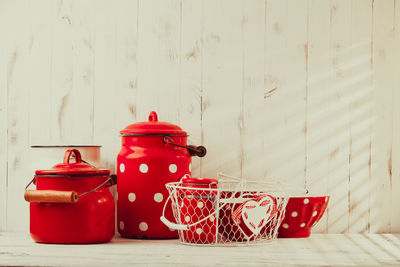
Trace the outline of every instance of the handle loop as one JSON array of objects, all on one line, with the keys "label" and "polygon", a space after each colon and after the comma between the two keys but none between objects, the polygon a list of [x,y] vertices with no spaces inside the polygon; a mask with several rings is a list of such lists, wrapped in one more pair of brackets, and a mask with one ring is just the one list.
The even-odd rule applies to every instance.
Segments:
[{"label": "handle loop", "polygon": [[82,158],[80,153],[79,150],[75,149],[69,149],[65,151],[64,158],[63,163],[66,164],[70,164],[70,159],[73,152],[75,156],[76,163],[80,163],[82,162]]},{"label": "handle loop", "polygon": [[205,147],[203,146],[195,146],[191,145],[185,146],[179,145],[173,142],[172,138],[169,136],[164,136],[163,139],[166,144],[170,144],[174,146],[184,148],[188,150],[191,156],[193,156],[195,155],[199,157],[203,157],[206,155],[207,151]]}]

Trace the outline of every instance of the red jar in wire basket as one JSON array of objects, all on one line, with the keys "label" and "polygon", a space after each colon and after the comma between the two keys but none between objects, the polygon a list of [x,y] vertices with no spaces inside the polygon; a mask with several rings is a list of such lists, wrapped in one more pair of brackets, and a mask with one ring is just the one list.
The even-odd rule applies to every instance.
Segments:
[{"label": "red jar in wire basket", "polygon": [[188,231],[182,231],[183,239],[193,243],[213,243],[216,239],[216,231],[215,204],[217,191],[213,190],[202,190],[205,189],[210,189],[217,188],[218,180],[214,179],[186,177],[182,179],[182,187],[188,188],[179,190],[180,197],[183,201],[180,205],[180,220],[182,224],[194,224]]}]

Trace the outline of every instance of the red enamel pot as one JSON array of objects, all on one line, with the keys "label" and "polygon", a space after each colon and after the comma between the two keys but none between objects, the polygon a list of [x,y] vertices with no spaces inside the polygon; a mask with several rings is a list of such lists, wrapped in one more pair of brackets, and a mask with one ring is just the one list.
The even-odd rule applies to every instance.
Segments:
[{"label": "red enamel pot", "polygon": [[[113,184],[109,170],[96,168],[87,163],[83,162],[79,151],[75,149],[70,149],[65,152],[63,163],[55,165],[52,169],[46,170],[37,170],[32,181],[36,186],[36,190],[26,190],[24,196],[26,201],[30,202],[30,232],[32,237],[36,242],[43,243],[76,244],[89,243],[101,243],[110,241],[114,235],[115,206],[113,197],[110,192],[108,187]],[[71,154],[75,155],[75,162],[70,162]]]},{"label": "red enamel pot", "polygon": [[[158,121],[158,115],[154,111],[149,114],[148,121],[135,123],[128,126],[120,132],[122,137],[122,147],[117,158],[118,191],[117,210],[118,231],[122,237],[133,238],[141,238],[162,239],[179,237],[177,231],[170,229],[159,220],[168,194],[165,184],[171,182],[177,182],[186,174],[191,174],[191,156],[203,157],[206,153],[206,149],[202,146],[187,146],[187,133],[178,126],[167,122]],[[166,216],[172,217],[172,210],[169,206]]]}]

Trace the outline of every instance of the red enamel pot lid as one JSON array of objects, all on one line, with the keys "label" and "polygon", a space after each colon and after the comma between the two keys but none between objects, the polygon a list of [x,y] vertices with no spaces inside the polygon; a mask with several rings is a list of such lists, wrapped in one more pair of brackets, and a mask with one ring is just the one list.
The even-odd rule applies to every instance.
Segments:
[{"label": "red enamel pot lid", "polygon": [[[87,163],[83,162],[79,150],[75,149],[70,149],[65,152],[64,157],[63,163],[58,164],[54,165],[51,169],[47,170],[36,170],[35,173],[36,175],[51,176],[49,175],[61,176],[65,175],[68,176],[72,175],[93,176],[101,176],[110,175],[110,170],[104,169],[99,169]],[[70,163],[70,159],[72,154],[76,155],[75,156],[75,162]]]},{"label": "red enamel pot lid", "polygon": [[201,185],[218,184],[218,180],[217,179],[207,178],[203,178],[185,177],[187,178],[183,178],[182,181],[183,184],[190,184],[197,185],[195,184]]},{"label": "red enamel pot lid", "polygon": [[138,135],[160,135],[164,134],[171,135],[182,135],[186,136],[188,134],[178,126],[167,122],[158,121],[158,117],[156,112],[152,111],[149,115],[148,121],[143,122],[139,122],[129,125],[124,129],[120,131],[121,136]]}]

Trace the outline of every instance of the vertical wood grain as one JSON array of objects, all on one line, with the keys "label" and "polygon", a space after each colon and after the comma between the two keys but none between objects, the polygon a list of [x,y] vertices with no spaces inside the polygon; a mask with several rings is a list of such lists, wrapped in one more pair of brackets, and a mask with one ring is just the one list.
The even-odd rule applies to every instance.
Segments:
[{"label": "vertical wood grain", "polygon": [[29,105],[30,109],[29,113],[30,143],[32,145],[48,144],[51,138],[50,134],[51,128],[51,98],[50,98],[52,90],[51,84],[52,66],[52,48],[53,26],[52,21],[53,1],[43,1],[42,3],[36,2],[29,2],[30,15],[30,19],[29,23],[32,27],[32,31],[30,37],[32,67],[30,70]]},{"label": "vertical wood grain", "polygon": [[392,173],[393,177],[392,179],[392,183],[391,212],[390,210],[391,218],[391,232],[400,232],[400,209],[398,204],[400,203],[400,158],[400,106],[397,102],[400,98],[400,69],[398,65],[400,61],[400,50],[398,49],[400,46],[400,2],[394,2],[394,10],[395,8],[394,18],[395,42],[394,47],[396,47],[394,53],[394,62],[396,62],[396,66],[394,70],[394,89],[393,98],[395,102],[393,106],[393,123],[392,166],[393,168]]},{"label": "vertical wood grain", "polygon": [[[308,57],[307,93],[306,138],[306,149],[307,153],[306,166],[306,184],[310,191],[318,195],[328,193],[328,184],[329,166],[328,162],[329,156],[329,138],[330,134],[328,121],[331,119],[329,115],[329,93],[332,89],[331,82],[331,74],[332,70],[331,59],[328,51],[330,51],[330,6],[328,1],[314,1],[312,0],[308,2]],[[314,232],[325,232],[328,230],[327,226],[329,213],[327,213],[314,228]]]},{"label": "vertical wood grain", "polygon": [[373,10],[373,18],[374,22],[373,33],[373,51],[374,73],[373,77],[374,85],[374,98],[376,101],[376,107],[375,111],[376,117],[374,128],[376,134],[375,157],[376,170],[373,177],[373,186],[374,190],[371,205],[371,212],[370,223],[372,232],[385,232],[390,231],[391,227],[391,199],[392,193],[391,188],[393,180],[392,169],[393,164],[392,157],[393,133],[393,118],[394,74],[395,66],[394,55],[396,47],[394,45],[394,1],[374,1]]},{"label": "vertical wood grain", "polygon": [[23,199],[23,195],[25,186],[32,176],[28,166],[29,160],[29,91],[30,85],[29,76],[32,65],[31,42],[32,26],[28,23],[20,23],[29,17],[28,9],[29,5],[28,1],[12,1],[10,4],[9,14],[14,14],[9,17],[9,25],[15,25],[9,35],[10,41],[6,49],[7,75],[6,80],[8,95],[8,147],[7,184],[7,229],[9,231],[27,231],[28,219],[29,213],[20,211],[27,211],[27,204]]},{"label": "vertical wood grain", "polygon": [[[264,113],[264,161],[265,171],[264,176],[271,181],[282,181],[289,182],[288,172],[292,168],[288,168],[286,164],[291,164],[284,159],[291,153],[287,145],[290,143],[291,133],[287,130],[292,126],[287,123],[287,112],[292,108],[284,105],[290,98],[290,90],[288,86],[288,78],[286,68],[289,62],[289,57],[287,53],[288,37],[288,1],[282,1],[271,0],[266,1],[265,26],[265,43],[264,88],[265,92]],[[271,153],[271,151],[276,151],[276,153]]]},{"label": "vertical wood grain", "polygon": [[286,44],[286,53],[288,60],[285,67],[287,83],[287,95],[285,103],[282,110],[285,114],[285,122],[287,125],[285,132],[285,145],[282,145],[287,152],[285,154],[281,164],[285,170],[286,177],[284,178],[293,188],[297,188],[300,192],[304,192],[306,179],[305,175],[306,159],[306,132],[305,124],[306,120],[307,90],[307,78],[309,53],[308,34],[308,1],[297,1],[288,5],[288,23],[287,28],[288,32]]},{"label": "vertical wood grain", "polygon": [[[158,1],[152,0],[148,1],[138,1],[138,8],[137,32],[138,36],[137,61],[138,66],[137,73],[137,84],[138,88],[137,99],[145,99],[145,101],[138,101],[136,110],[137,114],[137,118],[140,122],[148,119],[149,111],[153,110],[158,111],[158,91],[162,89],[159,82],[160,70],[158,61],[159,53],[159,8]],[[164,120],[162,114],[159,119]],[[147,14],[152,14],[152,16],[145,15]]]},{"label": "vertical wood grain", "polygon": [[138,1],[119,1],[114,4],[116,7],[116,37],[115,42],[116,46],[115,50],[116,62],[115,68],[119,71],[115,71],[116,81],[114,90],[116,91],[114,104],[115,108],[115,118],[116,134],[128,125],[137,121],[137,108],[138,102],[137,98],[138,90],[138,79],[137,75],[138,67],[137,57],[138,47]]},{"label": "vertical wood grain", "polygon": [[9,36],[9,28],[7,27],[9,18],[7,14],[9,14],[9,1],[2,1],[0,4],[0,32],[2,32],[5,39],[0,46],[0,231],[5,231],[7,226],[7,196],[8,192],[7,187],[8,143],[8,116],[7,112],[8,106],[7,68],[8,64],[6,52],[8,48]]},{"label": "vertical wood grain", "polygon": [[93,126],[94,110],[93,106],[94,84],[94,32],[95,27],[94,22],[95,11],[94,0],[81,0],[72,2],[72,28],[73,32],[72,36],[73,60],[71,97],[72,107],[71,114],[73,130],[67,140],[73,144],[93,144]]},{"label": "vertical wood grain", "polygon": [[[203,2],[195,0],[184,0],[182,3],[181,17],[180,56],[181,60],[180,67],[180,85],[179,108],[179,123],[189,135],[188,142],[195,145],[202,145],[202,111],[201,107],[202,103],[202,57],[203,43],[202,34]],[[192,157],[192,177],[200,177],[200,172],[202,159],[197,157]],[[207,144],[203,144],[207,147]]]},{"label": "vertical wood grain", "polygon": [[264,126],[263,115],[262,117],[265,98],[264,97],[264,55],[265,13],[265,0],[254,0],[250,1],[242,1],[242,6],[243,14],[241,28],[241,32],[243,43],[242,55],[243,59],[242,82],[243,86],[242,101],[242,113],[243,127],[241,133],[241,140],[242,148],[240,152],[242,160],[242,176],[249,179],[260,179],[264,174],[265,165],[264,160],[265,151],[263,146],[264,140],[263,135],[266,130]]},{"label": "vertical wood grain", "polygon": [[[116,77],[116,10],[119,6],[121,2],[111,2],[107,0],[95,1],[95,17],[94,50],[94,115],[94,144],[102,145],[101,152],[101,160],[104,167],[110,169],[115,174],[115,160],[120,148],[119,125],[117,125],[115,116],[116,110],[120,108],[116,103],[117,92]],[[124,73],[122,69],[120,73]]]},{"label": "vertical wood grain", "polygon": [[350,74],[351,68],[351,2],[343,0],[332,0],[330,6],[330,44],[328,56],[330,57],[331,71],[331,85],[330,89],[327,93],[329,104],[329,115],[325,118],[329,124],[329,154],[327,176],[328,174],[328,190],[331,196],[330,203],[328,209],[328,228],[329,232],[343,233],[348,231],[349,209],[349,191],[350,169],[349,165],[350,145],[352,141],[350,134],[350,100],[352,95],[350,91],[352,87]]},{"label": "vertical wood grain", "polygon": [[203,40],[204,40],[203,49],[203,90],[202,115],[204,143],[208,146],[208,156],[203,160],[202,171],[203,176],[215,177],[218,171],[223,171],[235,176],[241,176],[242,172],[241,147],[240,138],[243,125],[242,110],[242,91],[243,87],[242,80],[242,39],[241,35],[242,9],[241,1],[237,0],[233,1],[204,1],[204,8],[209,11],[204,13],[203,21],[204,25]]},{"label": "vertical wood grain", "polygon": [[348,91],[351,103],[350,112],[350,139],[351,137],[349,161],[350,165],[349,186],[349,232],[367,232],[369,221],[369,203],[371,191],[371,176],[370,165],[372,140],[373,136],[372,127],[374,103],[373,99],[371,38],[372,36],[372,1],[353,0],[351,10],[352,14],[351,33],[351,60],[348,65],[349,67],[348,72],[351,77],[349,80],[349,86]]},{"label": "vertical wood grain", "polygon": [[73,42],[74,38],[73,33],[74,22],[72,6],[73,0],[59,1],[53,1],[53,6],[52,19],[53,29],[52,48],[51,52],[52,62],[51,76],[52,80],[51,84],[50,105],[50,142],[53,144],[67,144],[72,143],[72,138],[74,129],[73,120],[73,98],[72,93],[74,72],[73,71]]}]

